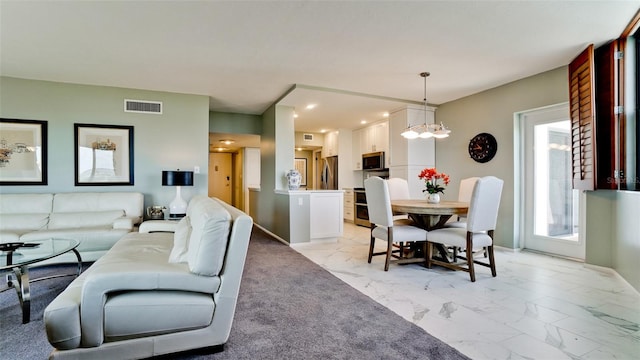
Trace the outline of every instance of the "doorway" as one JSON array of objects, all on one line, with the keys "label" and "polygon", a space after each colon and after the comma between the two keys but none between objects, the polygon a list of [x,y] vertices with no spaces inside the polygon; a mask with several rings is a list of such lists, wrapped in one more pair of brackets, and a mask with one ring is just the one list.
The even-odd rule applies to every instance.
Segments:
[{"label": "doorway", "polygon": [[233,190],[232,185],[233,181],[232,164],[232,153],[209,153],[209,167],[208,196],[212,197],[216,197],[229,204],[232,204],[232,192]]},{"label": "doorway", "polygon": [[522,211],[523,225],[521,232],[524,248],[536,251],[583,260],[585,256],[585,243],[581,234],[583,209],[580,204],[584,203],[583,194],[578,190],[572,190],[571,163],[571,126],[568,103],[520,113],[521,127],[521,153],[523,157],[522,187],[523,187]]}]

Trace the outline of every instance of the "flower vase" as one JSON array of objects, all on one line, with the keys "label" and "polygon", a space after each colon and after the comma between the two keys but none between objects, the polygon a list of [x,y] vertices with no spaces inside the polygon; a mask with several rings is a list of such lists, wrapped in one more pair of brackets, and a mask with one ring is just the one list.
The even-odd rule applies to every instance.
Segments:
[{"label": "flower vase", "polygon": [[428,194],[427,198],[427,202],[430,203],[436,204],[440,202],[440,196],[438,193],[434,193],[432,194]]},{"label": "flower vase", "polygon": [[300,188],[301,182],[301,175],[298,170],[292,169],[286,174],[288,185],[289,190],[297,190]]}]

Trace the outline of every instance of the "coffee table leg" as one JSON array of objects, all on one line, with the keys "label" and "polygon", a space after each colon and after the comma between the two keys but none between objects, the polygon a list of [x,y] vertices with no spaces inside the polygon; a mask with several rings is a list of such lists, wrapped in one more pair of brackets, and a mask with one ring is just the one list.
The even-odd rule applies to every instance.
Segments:
[{"label": "coffee table leg", "polygon": [[75,249],[72,249],[72,250],[76,256],[78,261],[78,265],[77,276],[78,276],[81,274],[82,270],[82,261],[80,253]]},{"label": "coffee table leg", "polygon": [[22,267],[13,269],[16,278],[13,284],[20,302],[22,310],[23,316],[23,324],[29,323],[30,319],[30,297],[29,276],[28,269],[27,265]]}]

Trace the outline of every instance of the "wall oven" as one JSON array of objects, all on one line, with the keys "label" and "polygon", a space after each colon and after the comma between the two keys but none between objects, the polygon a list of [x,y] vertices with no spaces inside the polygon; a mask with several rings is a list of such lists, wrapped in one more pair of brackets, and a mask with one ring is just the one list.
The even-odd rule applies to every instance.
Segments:
[{"label": "wall oven", "polygon": [[367,205],[366,196],[364,188],[354,188],[354,223],[361,226],[370,227],[369,217],[368,212]]}]

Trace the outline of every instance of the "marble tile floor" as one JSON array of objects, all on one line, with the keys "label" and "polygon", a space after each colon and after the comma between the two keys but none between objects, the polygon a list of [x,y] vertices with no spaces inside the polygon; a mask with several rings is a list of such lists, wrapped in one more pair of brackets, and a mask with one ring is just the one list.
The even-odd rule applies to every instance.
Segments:
[{"label": "marble tile floor", "polygon": [[[603,269],[588,267],[579,262],[533,253],[496,249],[497,278],[491,277],[490,269],[476,265],[476,283],[470,283],[468,273],[435,266],[430,270],[419,264],[399,265],[392,263],[388,272],[383,272],[384,256],[374,256],[371,265],[367,263],[369,229],[345,222],[344,235],[336,242],[316,242],[292,245],[294,249],[329,271],[350,285],[473,359],[586,359],[640,359],[640,294],[615,273]],[[376,247],[383,251],[385,244],[378,239]]]}]

